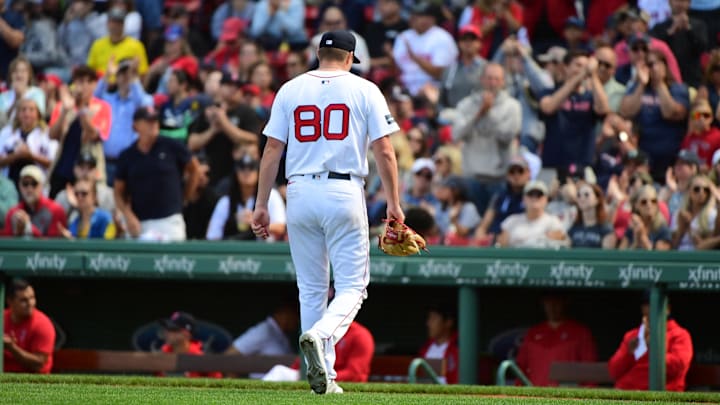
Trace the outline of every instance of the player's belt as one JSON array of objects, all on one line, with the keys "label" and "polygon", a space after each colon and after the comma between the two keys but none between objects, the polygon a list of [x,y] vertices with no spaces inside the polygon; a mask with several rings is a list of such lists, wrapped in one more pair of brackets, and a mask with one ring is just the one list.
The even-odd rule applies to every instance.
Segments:
[{"label": "player's belt", "polygon": [[328,179],[334,179],[347,180],[351,180],[351,177],[349,173],[339,173],[331,171],[328,174]]}]

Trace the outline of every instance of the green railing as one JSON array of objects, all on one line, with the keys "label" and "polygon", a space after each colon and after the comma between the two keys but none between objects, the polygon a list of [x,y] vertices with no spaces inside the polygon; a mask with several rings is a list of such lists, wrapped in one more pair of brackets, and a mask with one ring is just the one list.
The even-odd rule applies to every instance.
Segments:
[{"label": "green railing", "polygon": [[408,368],[408,381],[412,384],[417,383],[417,373],[420,366],[425,371],[433,383],[438,384],[442,383],[440,379],[433,369],[424,358],[420,358],[413,359]]},{"label": "green railing", "polygon": [[[477,366],[473,360],[478,356],[477,290],[483,287],[580,288],[589,289],[651,289],[651,340],[664,343],[664,309],[667,303],[666,290],[720,291],[720,255],[714,252],[670,252],[575,250],[538,250],[434,247],[432,253],[403,258],[386,256],[374,248],[372,252],[370,266],[371,282],[404,285],[457,286],[458,292],[460,351],[460,382],[470,384],[476,381]],[[295,272],[287,245],[283,243],[271,244],[248,242],[195,242],[155,244],[126,241],[75,241],[6,239],[0,241],[0,274],[24,276],[108,278],[154,278],[208,280],[248,280],[290,282],[295,281]],[[650,348],[650,388],[656,390],[665,389],[664,348],[653,344]]]},{"label": "green railing", "polygon": [[532,384],[519,367],[515,361],[511,360],[505,360],[499,364],[496,374],[496,385],[505,386],[507,381],[506,379],[508,370],[510,371],[526,386],[532,386]]}]

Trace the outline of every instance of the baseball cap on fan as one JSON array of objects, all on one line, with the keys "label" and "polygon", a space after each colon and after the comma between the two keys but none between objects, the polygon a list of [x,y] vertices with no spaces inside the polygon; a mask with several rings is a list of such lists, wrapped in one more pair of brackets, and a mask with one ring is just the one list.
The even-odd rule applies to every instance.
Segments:
[{"label": "baseball cap on fan", "polygon": [[158,322],[166,329],[172,331],[177,331],[184,330],[192,334],[194,330],[195,326],[195,318],[190,314],[185,312],[175,311],[168,319],[162,319]]},{"label": "baseball cap on fan", "polygon": [[353,52],[353,63],[360,63],[359,59],[355,55],[356,40],[353,34],[346,30],[338,30],[334,31],[331,31],[324,33],[319,44],[319,48],[329,47],[344,50],[349,52]]}]

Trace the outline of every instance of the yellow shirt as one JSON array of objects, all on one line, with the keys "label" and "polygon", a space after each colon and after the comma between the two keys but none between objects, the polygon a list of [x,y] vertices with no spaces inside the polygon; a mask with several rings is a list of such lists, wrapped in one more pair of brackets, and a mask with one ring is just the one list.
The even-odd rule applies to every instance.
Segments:
[{"label": "yellow shirt", "polygon": [[148,67],[147,55],[144,45],[139,41],[131,37],[126,37],[116,44],[111,43],[109,36],[106,36],[94,41],[88,54],[87,65],[99,72],[104,74],[111,56],[117,62],[123,59],[130,58],[138,58],[138,72],[141,76],[147,71]]}]

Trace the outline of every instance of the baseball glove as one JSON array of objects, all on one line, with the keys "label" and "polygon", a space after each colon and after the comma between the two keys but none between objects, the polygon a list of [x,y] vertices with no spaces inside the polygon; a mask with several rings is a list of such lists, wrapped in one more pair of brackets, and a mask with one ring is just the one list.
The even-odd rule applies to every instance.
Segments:
[{"label": "baseball glove", "polygon": [[385,254],[396,256],[405,256],[417,254],[422,250],[428,251],[426,248],[426,242],[423,237],[416,233],[414,230],[403,223],[393,220],[386,220],[386,225],[384,230],[379,236],[378,246]]}]

